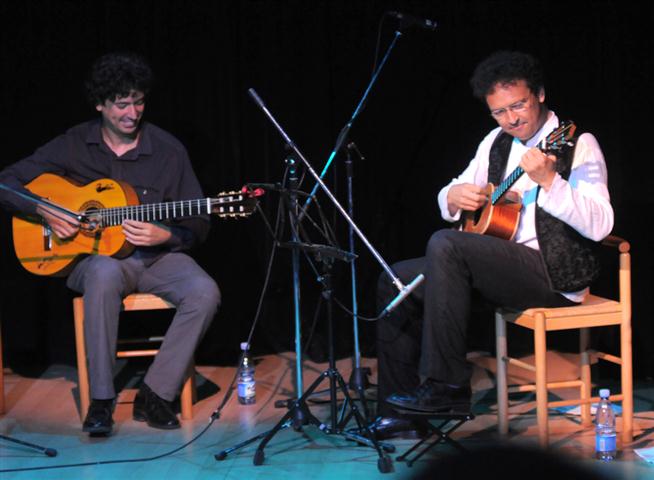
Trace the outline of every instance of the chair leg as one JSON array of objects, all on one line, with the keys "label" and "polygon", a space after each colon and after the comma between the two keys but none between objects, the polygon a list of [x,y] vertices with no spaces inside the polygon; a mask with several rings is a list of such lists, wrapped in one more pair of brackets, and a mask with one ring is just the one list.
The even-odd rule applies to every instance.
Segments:
[{"label": "chair leg", "polygon": [[591,412],[591,406],[589,400],[591,397],[591,389],[592,385],[591,380],[591,365],[589,352],[588,352],[590,344],[590,328],[582,328],[580,331],[580,378],[582,382],[580,389],[580,398],[586,402],[581,404],[581,417],[582,425],[586,427],[590,426],[592,423]]},{"label": "chair leg", "polygon": [[80,416],[83,422],[85,418],[90,404],[90,393],[87,364],[85,343],[84,326],[84,302],[82,297],[76,297],[73,301],[75,331],[78,377],[78,384],[80,399]]},{"label": "chair leg", "polygon": [[632,360],[632,343],[631,318],[627,321],[623,321],[621,328],[621,384],[623,398],[622,405],[622,440],[624,444],[633,442],[633,393]]},{"label": "chair leg", "polygon": [[191,364],[187,377],[185,381],[180,395],[181,411],[181,416],[183,420],[191,420],[193,417],[193,403],[195,399],[195,371],[194,364]]},{"label": "chair leg", "polygon": [[536,370],[536,389],[537,411],[537,419],[539,435],[539,442],[542,448],[546,448],[549,442],[548,421],[548,402],[547,379],[546,344],[545,316],[541,313],[536,314],[536,324],[534,334],[535,360]]},{"label": "chair leg", "polygon": [[497,390],[498,416],[498,430],[501,435],[508,435],[508,398],[507,375],[507,367],[506,358],[508,354],[507,349],[506,324],[501,313],[497,312],[495,314],[496,342],[496,368],[497,372],[496,376]]}]

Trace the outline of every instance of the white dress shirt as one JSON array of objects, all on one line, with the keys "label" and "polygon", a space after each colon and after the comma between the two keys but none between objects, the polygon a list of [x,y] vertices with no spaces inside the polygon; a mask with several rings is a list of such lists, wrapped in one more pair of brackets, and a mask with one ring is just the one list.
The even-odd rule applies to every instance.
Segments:
[{"label": "white dress shirt", "polygon": [[[535,221],[535,211],[536,203],[546,212],[569,225],[585,237],[595,241],[600,241],[612,231],[614,217],[607,186],[607,172],[603,154],[594,136],[589,133],[584,133],[578,137],[573,160],[571,173],[567,181],[557,173],[548,192],[538,186],[526,173],[518,179],[510,189],[519,193],[523,202],[519,224],[514,241],[534,249],[539,249]],[[483,186],[487,183],[490,149],[501,128],[497,127],[486,136],[479,145],[476,154],[462,174],[453,180],[438,193],[438,202],[443,219],[451,222],[458,221],[461,215],[460,209],[452,216],[448,210],[447,197],[450,187],[457,184],[470,183]],[[514,137],[506,169],[505,178],[517,167],[524,153],[529,149],[536,146],[559,126],[559,119],[551,110],[543,127],[525,144]],[[581,302],[589,292],[587,288],[578,292],[560,292],[574,302]]]}]

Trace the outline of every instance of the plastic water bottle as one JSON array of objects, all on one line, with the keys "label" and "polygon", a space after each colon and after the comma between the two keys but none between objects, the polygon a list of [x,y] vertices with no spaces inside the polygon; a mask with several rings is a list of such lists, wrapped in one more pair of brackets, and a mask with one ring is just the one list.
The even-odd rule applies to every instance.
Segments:
[{"label": "plastic water bottle", "polygon": [[256,384],[254,376],[255,372],[254,363],[249,351],[249,344],[243,341],[240,345],[242,352],[242,360],[239,369],[238,386],[237,384],[238,398],[239,402],[244,405],[253,404],[256,402],[256,396],[255,394]]},{"label": "plastic water bottle", "polygon": [[616,458],[616,424],[615,415],[609,399],[610,393],[609,389],[600,389],[600,402],[598,405],[596,413],[596,457],[601,460],[606,462],[611,461]]}]

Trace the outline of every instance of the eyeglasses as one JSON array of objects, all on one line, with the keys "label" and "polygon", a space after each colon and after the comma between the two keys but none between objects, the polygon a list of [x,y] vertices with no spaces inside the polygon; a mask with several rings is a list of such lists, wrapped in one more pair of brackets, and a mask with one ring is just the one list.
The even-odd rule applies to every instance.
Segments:
[{"label": "eyeglasses", "polygon": [[505,108],[496,109],[491,111],[490,115],[497,120],[501,119],[506,116],[507,112],[510,110],[511,112],[518,113],[523,112],[528,109],[529,99],[524,99],[514,103]]}]

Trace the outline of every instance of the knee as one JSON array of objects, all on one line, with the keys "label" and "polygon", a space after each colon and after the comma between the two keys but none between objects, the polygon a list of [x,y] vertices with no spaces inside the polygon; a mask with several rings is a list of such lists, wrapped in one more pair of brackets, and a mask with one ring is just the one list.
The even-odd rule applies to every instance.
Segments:
[{"label": "knee", "polygon": [[450,229],[445,229],[435,232],[429,239],[426,250],[427,257],[433,258],[451,254],[454,246],[457,244],[457,238],[460,233],[459,231]]},{"label": "knee", "polygon": [[185,297],[184,302],[192,305],[194,309],[201,310],[211,317],[216,313],[221,303],[221,293],[217,284],[211,277],[201,277],[195,278],[188,283],[188,290],[190,293]]},{"label": "knee", "polygon": [[100,256],[92,257],[85,267],[83,281],[85,293],[91,291],[121,294],[124,284],[124,275],[121,267],[118,261],[110,257]]}]

